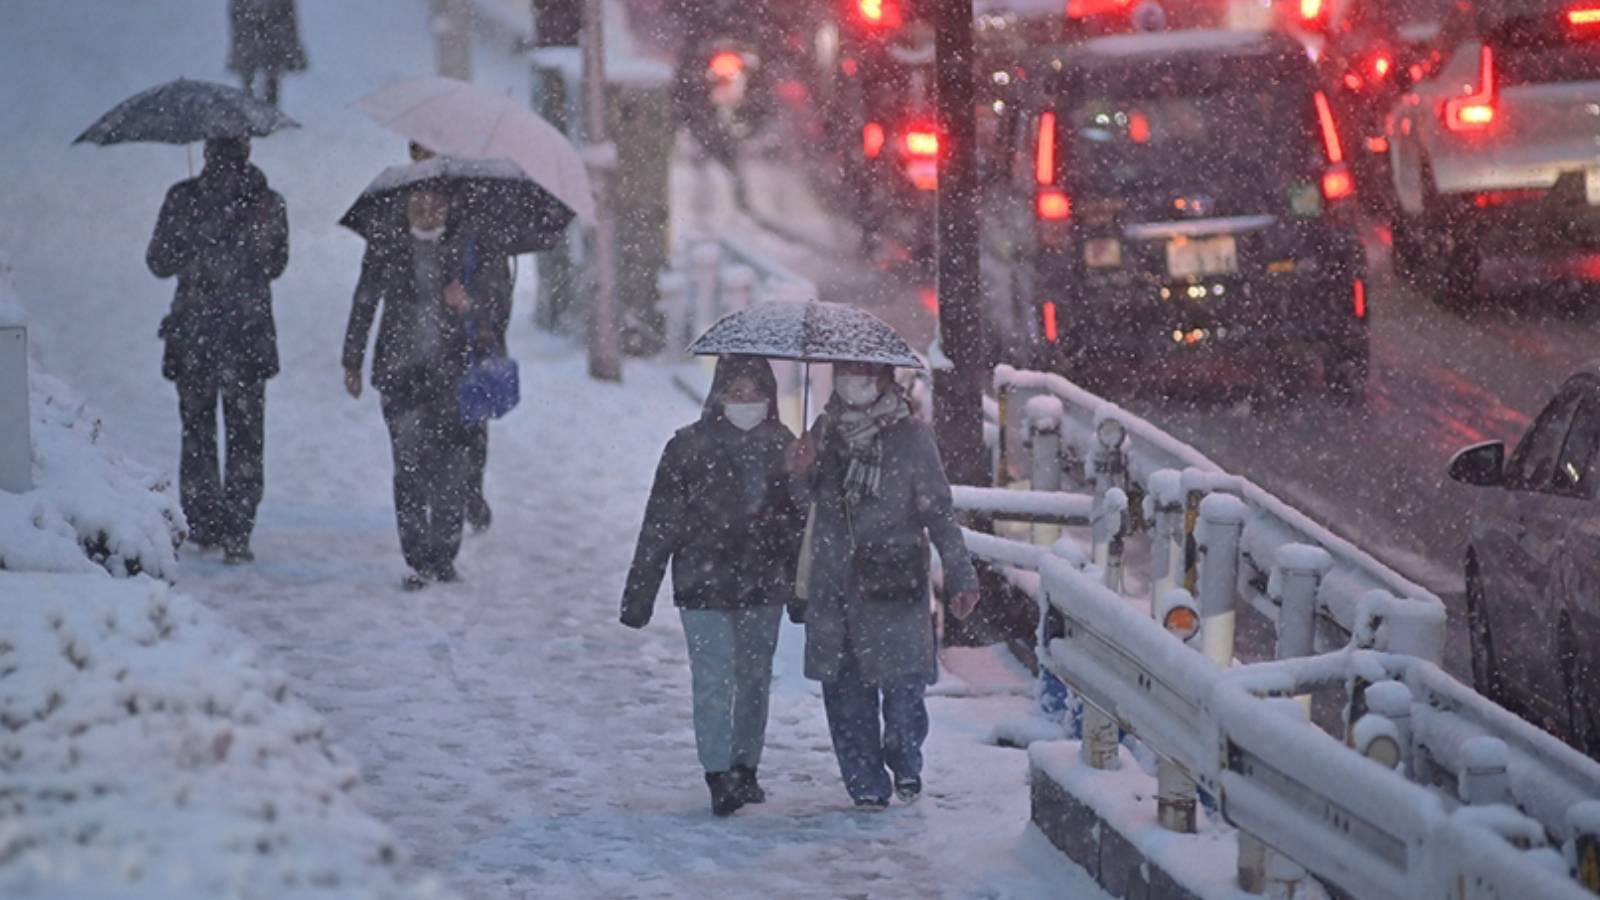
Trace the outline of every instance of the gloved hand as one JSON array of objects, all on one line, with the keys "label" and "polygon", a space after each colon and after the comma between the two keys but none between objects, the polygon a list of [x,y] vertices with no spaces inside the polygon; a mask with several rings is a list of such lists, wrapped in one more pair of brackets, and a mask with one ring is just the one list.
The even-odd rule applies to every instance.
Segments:
[{"label": "gloved hand", "polygon": [[648,608],[642,608],[635,606],[624,606],[621,612],[620,621],[625,626],[636,629],[641,629],[647,626],[652,618],[652,610]]}]

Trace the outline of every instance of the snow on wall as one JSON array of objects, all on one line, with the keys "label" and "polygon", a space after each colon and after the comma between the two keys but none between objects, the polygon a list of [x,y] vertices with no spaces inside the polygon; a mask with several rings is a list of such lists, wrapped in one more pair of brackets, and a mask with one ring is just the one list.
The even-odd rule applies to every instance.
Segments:
[{"label": "snow on wall", "polygon": [[25,494],[0,493],[0,570],[47,572],[90,572],[104,569],[117,577],[143,573],[170,580],[176,576],[176,547],[188,530],[172,482],[99,443],[100,424],[79,395],[60,380],[40,372],[35,363],[30,374],[35,489]]},{"label": "snow on wall", "polygon": [[207,608],[147,576],[122,581],[103,576],[0,573],[0,774],[0,897],[195,900],[228,897],[318,898],[443,897],[432,885],[405,885],[390,832],[358,808],[351,794],[361,778],[349,760],[330,745],[320,718],[288,690],[284,675],[265,669],[245,641]]}]

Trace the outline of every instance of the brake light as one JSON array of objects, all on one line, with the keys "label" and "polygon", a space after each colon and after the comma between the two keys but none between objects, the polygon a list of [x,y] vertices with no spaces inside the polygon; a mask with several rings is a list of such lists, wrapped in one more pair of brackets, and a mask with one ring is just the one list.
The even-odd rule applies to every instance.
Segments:
[{"label": "brake light", "polygon": [[1323,10],[1323,0],[1299,0],[1299,11],[1302,21],[1307,22],[1312,22],[1320,18]]},{"label": "brake light", "polygon": [[1142,112],[1136,111],[1129,114],[1128,131],[1129,138],[1136,144],[1144,144],[1148,142],[1151,136],[1151,131],[1148,119]]},{"label": "brake light", "polygon": [[1057,317],[1057,309],[1054,301],[1045,301],[1042,305],[1041,313],[1042,317],[1042,326],[1046,340],[1051,343],[1057,343],[1059,339],[1059,331]]},{"label": "brake light", "polygon": [[1056,178],[1056,142],[1057,136],[1056,115],[1052,110],[1041,113],[1038,122],[1038,129],[1036,143],[1036,182],[1041,185],[1052,185]]},{"label": "brake light", "polygon": [[862,19],[867,25],[877,28],[892,29],[900,27],[902,20],[897,0],[858,0],[857,7]]},{"label": "brake light", "polygon": [[915,129],[907,132],[903,139],[903,146],[906,153],[912,157],[925,158],[936,158],[939,153],[939,138],[937,132],[930,129]]},{"label": "brake light", "polygon": [[732,51],[722,51],[713,55],[708,63],[708,71],[719,78],[728,79],[736,77],[742,73],[745,67],[744,59],[740,54]]},{"label": "brake light", "polygon": [[1071,216],[1072,206],[1070,198],[1066,192],[1058,188],[1046,188],[1040,190],[1037,196],[1036,208],[1038,219],[1057,222],[1068,220]]},{"label": "brake light", "polygon": [[1365,320],[1367,313],[1367,305],[1366,290],[1364,280],[1359,278],[1354,280],[1353,291],[1353,312],[1356,319]]},{"label": "brake light", "polygon": [[886,136],[883,126],[876,122],[868,122],[863,129],[863,150],[865,158],[870,160],[879,158],[886,141]]},{"label": "brake light", "polygon": [[1392,62],[1388,56],[1380,54],[1373,59],[1371,67],[1372,74],[1375,79],[1382,79],[1387,77],[1392,67]]},{"label": "brake light", "polygon": [[1324,174],[1321,187],[1325,200],[1331,202],[1344,199],[1353,195],[1355,187],[1353,177],[1346,167],[1341,164],[1330,167]]},{"label": "brake light", "polygon": [[1589,27],[1600,26],[1600,7],[1591,7],[1589,8],[1580,8],[1569,10],[1566,14],[1567,24],[1578,27]]},{"label": "brake light", "polygon": [[1446,101],[1443,108],[1443,115],[1446,126],[1452,131],[1462,132],[1483,130],[1489,127],[1496,119],[1495,94],[1495,69],[1492,49],[1486,45],[1480,49],[1480,63],[1479,82],[1475,89]]},{"label": "brake light", "polygon": [[1333,164],[1343,163],[1344,156],[1329,102],[1323,91],[1317,91],[1314,96],[1314,100],[1321,132],[1329,162]]}]

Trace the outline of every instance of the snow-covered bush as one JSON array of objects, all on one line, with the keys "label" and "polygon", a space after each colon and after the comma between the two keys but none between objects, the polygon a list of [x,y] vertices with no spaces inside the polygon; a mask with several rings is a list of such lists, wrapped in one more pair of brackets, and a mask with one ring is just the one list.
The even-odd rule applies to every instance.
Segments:
[{"label": "snow-covered bush", "polygon": [[402,885],[392,835],[355,805],[350,793],[360,780],[355,766],[329,744],[321,719],[288,690],[284,676],[263,668],[249,644],[208,609],[146,576],[121,581],[104,575],[0,574],[0,761],[0,896],[11,898],[210,900],[217,898],[437,897],[434,888]]},{"label": "snow-covered bush", "polygon": [[[33,363],[29,377],[35,489],[22,495],[0,491],[0,570],[67,573],[103,569],[117,576],[145,573],[170,580],[176,575],[176,548],[187,531],[172,482],[99,443],[100,424],[81,397],[63,382],[40,371]],[[0,256],[0,310],[16,308],[4,259]]]}]

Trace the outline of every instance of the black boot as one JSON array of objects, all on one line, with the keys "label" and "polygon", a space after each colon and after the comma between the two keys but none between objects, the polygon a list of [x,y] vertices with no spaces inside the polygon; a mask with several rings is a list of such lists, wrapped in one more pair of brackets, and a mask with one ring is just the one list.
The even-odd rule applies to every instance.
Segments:
[{"label": "black boot", "polygon": [[739,810],[745,803],[738,790],[736,776],[731,772],[706,773],[705,778],[711,793],[712,814],[719,817],[727,817]]},{"label": "black boot", "polygon": [[766,795],[758,781],[755,767],[735,765],[732,770],[735,781],[735,789],[744,804],[763,804],[766,800]]}]

